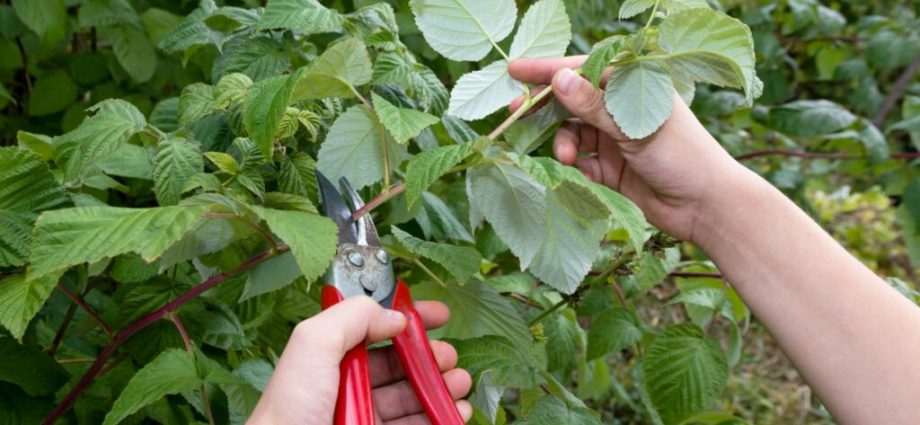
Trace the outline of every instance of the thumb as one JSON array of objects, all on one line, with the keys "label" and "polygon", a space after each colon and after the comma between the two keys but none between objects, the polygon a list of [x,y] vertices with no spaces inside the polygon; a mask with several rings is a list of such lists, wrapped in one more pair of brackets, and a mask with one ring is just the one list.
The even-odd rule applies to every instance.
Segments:
[{"label": "thumb", "polygon": [[625,141],[629,140],[614,122],[606,109],[602,91],[596,88],[587,80],[571,69],[565,68],[557,72],[552,81],[552,86],[555,97],[561,102],[563,106],[575,116],[604,132],[617,141]]},{"label": "thumb", "polygon": [[289,344],[298,347],[302,347],[324,357],[339,359],[350,349],[366,341],[375,342],[395,336],[406,328],[407,318],[400,312],[384,308],[367,296],[359,296],[348,298],[308,320],[301,322],[295,329]]}]

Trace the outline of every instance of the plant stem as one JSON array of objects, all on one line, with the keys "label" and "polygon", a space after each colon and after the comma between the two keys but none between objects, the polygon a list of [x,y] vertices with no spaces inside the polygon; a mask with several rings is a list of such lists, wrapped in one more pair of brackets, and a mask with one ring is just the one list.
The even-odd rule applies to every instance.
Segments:
[{"label": "plant stem", "polygon": [[[169,320],[173,322],[177,329],[190,356],[194,359],[196,356],[195,350],[190,338],[177,312],[171,312],[168,314]],[[208,396],[204,382],[200,386],[200,390],[205,412],[210,425],[214,425],[215,423]]]},{"label": "plant stem", "polygon": [[357,220],[367,214],[372,210],[401,193],[405,190],[405,182],[401,182],[384,190],[378,195],[369,201],[362,207],[355,211],[352,215],[352,220]]},{"label": "plant stem", "polygon": [[511,115],[490,133],[487,136],[489,140],[494,140],[531,109],[535,105],[539,104],[540,101],[553,93],[551,87],[547,87],[529,99],[525,99],[525,102]]},{"label": "plant stem", "polygon": [[563,307],[569,303],[569,299],[566,298],[558,302],[548,309],[547,309],[542,312],[537,316],[528,322],[528,326],[532,326],[538,323],[551,314]]},{"label": "plant stem", "polygon": [[439,284],[443,287],[447,287],[446,283],[442,280],[436,275],[426,266],[417,258],[413,258],[412,260],[414,264],[424,271],[427,274]]},{"label": "plant stem", "polygon": [[890,113],[895,107],[906,91],[908,86],[913,79],[920,71],[920,55],[909,64],[909,65],[898,78],[890,93],[885,100],[882,106],[872,121],[875,126],[881,128],[887,119]]},{"label": "plant stem", "polygon": [[105,334],[111,339],[112,335],[112,330],[96,312],[81,298],[71,292],[59,283],[56,286],[57,289],[75,304],[84,310],[100,327]]},{"label": "plant stem", "polygon": [[47,350],[47,352],[50,356],[54,356],[55,353],[63,339],[66,330],[75,314],[78,307],[77,304],[71,304],[56,332],[51,344]]},{"label": "plant stem", "polygon": [[650,26],[654,19],[659,7],[661,1],[660,0],[656,0],[652,9],[651,13],[647,22],[645,25],[643,30],[647,30]]},{"label": "plant stem", "polygon": [[267,250],[251,258],[234,270],[226,273],[216,275],[203,281],[182,295],[158,309],[138,319],[117,332],[109,343],[99,354],[94,362],[58,405],[49,413],[41,423],[43,425],[52,425],[71,407],[82,393],[86,391],[100,373],[108,360],[123,343],[136,333],[166,316],[191,300],[196,298],[209,289],[281,253],[286,252],[289,248],[285,245],[281,245],[278,250]]}]

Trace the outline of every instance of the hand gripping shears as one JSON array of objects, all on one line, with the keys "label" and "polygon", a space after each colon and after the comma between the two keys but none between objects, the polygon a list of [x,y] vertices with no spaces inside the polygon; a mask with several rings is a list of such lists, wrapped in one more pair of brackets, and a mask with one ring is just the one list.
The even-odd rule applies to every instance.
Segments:
[{"label": "hand gripping shears", "polygon": [[[414,308],[408,287],[400,280],[396,280],[386,251],[382,249],[374,223],[369,215],[353,220],[353,212],[365,204],[345,178],[340,179],[341,194],[327,178],[317,171],[316,173],[324,214],[338,225],[338,246],[336,255],[326,275],[326,284],[322,290],[322,308],[327,309],[348,297],[366,295],[384,307],[399,311],[408,318],[407,329],[392,339],[395,350],[424,411],[433,425],[460,425],[464,423],[448,390],[433,354],[424,326],[418,313]],[[340,381],[334,419],[334,425],[372,425],[376,423],[371,391],[367,349],[363,343],[347,352],[340,365]]]}]

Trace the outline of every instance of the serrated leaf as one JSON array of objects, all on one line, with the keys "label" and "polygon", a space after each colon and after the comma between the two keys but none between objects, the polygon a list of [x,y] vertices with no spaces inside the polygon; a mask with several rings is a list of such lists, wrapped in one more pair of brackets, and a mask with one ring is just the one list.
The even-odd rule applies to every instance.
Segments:
[{"label": "serrated leaf", "polygon": [[642,367],[651,400],[666,423],[675,423],[691,414],[706,408],[723,389],[728,379],[728,366],[724,355],[717,341],[705,337],[698,325],[684,324],[670,327],[657,337],[646,351]]},{"label": "serrated leaf", "polygon": [[63,111],[76,100],[80,90],[65,70],[57,70],[46,73],[36,81],[29,95],[29,115],[34,117],[50,115]]},{"label": "serrated leaf", "polygon": [[52,159],[53,153],[52,138],[46,135],[28,132],[19,130],[16,134],[17,141],[19,147],[26,149],[38,155],[43,160],[48,161]]},{"label": "serrated leaf", "polygon": [[231,73],[222,77],[214,87],[213,98],[213,108],[217,110],[225,110],[245,100],[253,83],[252,79],[247,75],[240,73]]},{"label": "serrated leaf", "polygon": [[587,360],[592,360],[611,352],[619,351],[641,340],[644,335],[641,322],[634,312],[621,308],[616,308],[605,311],[597,316],[588,333]]},{"label": "serrated leaf", "polygon": [[459,283],[464,284],[480,269],[481,255],[473,248],[427,241],[417,238],[394,226],[391,229],[393,234],[400,244],[413,254],[432,260],[449,272]]},{"label": "serrated leaf", "polygon": [[638,267],[633,275],[628,277],[626,281],[629,288],[630,295],[644,293],[659,283],[676,267],[680,260],[680,253],[679,248],[666,248],[663,253],[657,254],[652,251],[645,251],[640,258],[638,263]]},{"label": "serrated leaf", "polygon": [[470,403],[488,419],[489,423],[495,423],[498,413],[501,409],[499,403],[504,392],[503,388],[493,385],[491,378],[493,371],[487,370],[482,373],[477,382],[475,387],[469,396]]},{"label": "serrated leaf", "polygon": [[620,51],[625,37],[621,35],[617,35],[606,38],[594,45],[588,57],[582,65],[581,69],[585,76],[595,87],[599,87],[603,72],[606,70],[610,62]]},{"label": "serrated leaf", "polygon": [[328,218],[299,211],[288,211],[278,210],[256,206],[251,206],[252,210],[267,223],[272,232],[288,245],[304,277],[309,281],[322,275],[326,270],[335,253],[337,242],[337,226]]},{"label": "serrated leaf", "polygon": [[274,138],[281,120],[291,100],[291,95],[298,80],[303,73],[302,69],[290,75],[270,78],[255,83],[251,88],[242,108],[243,124],[249,136],[256,144],[265,158],[271,160]]},{"label": "serrated leaf", "polygon": [[28,394],[34,396],[52,394],[68,381],[68,373],[52,357],[43,352],[19,344],[7,337],[0,337],[0,364],[7,366],[0,369],[0,381],[10,382],[18,386]]},{"label": "serrated leaf", "polygon": [[547,396],[542,398],[535,404],[526,417],[526,425],[546,425],[557,424],[580,425],[600,425],[601,423],[592,413],[590,410],[583,407],[570,407],[560,398],[553,396]]},{"label": "serrated leaf", "polygon": [[160,205],[175,205],[180,201],[183,190],[190,179],[203,171],[204,166],[202,156],[197,144],[180,137],[173,137],[162,141],[158,144],[154,164],[153,176],[154,180],[154,191]]},{"label": "serrated leaf", "polygon": [[513,29],[517,16],[517,9],[514,0],[498,0],[486,2],[474,0],[411,0],[410,5],[415,16],[416,23],[427,41],[433,48],[447,58],[458,61],[477,61],[483,59],[491,50],[493,46],[508,36]]},{"label": "serrated leaf", "polygon": [[440,239],[460,240],[468,242],[475,242],[473,237],[470,232],[464,224],[460,222],[455,213],[445,202],[438,197],[428,192],[423,192],[421,197],[422,201],[422,207],[415,219],[425,234],[427,238]]},{"label": "serrated leaf", "polygon": [[317,0],[270,0],[267,4],[257,27],[258,30],[275,29],[288,29],[307,34],[327,32],[340,32],[343,19],[338,13],[323,6]]},{"label": "serrated leaf", "polygon": [[380,120],[394,138],[397,143],[406,144],[410,139],[415,137],[424,129],[441,121],[436,117],[424,112],[411,109],[397,107],[387,101],[376,93],[372,93],[372,101],[376,112]]},{"label": "serrated leaf", "polygon": [[318,169],[332,181],[338,181],[342,176],[347,177],[356,190],[383,180],[386,170],[394,170],[406,156],[406,147],[395,143],[370,109],[363,105],[356,105],[349,109],[334,122],[318,154]]},{"label": "serrated leaf", "polygon": [[180,97],[178,109],[179,124],[185,126],[192,124],[204,117],[212,113],[214,109],[214,87],[203,83],[194,83],[183,88]]},{"label": "serrated leaf", "polygon": [[589,271],[600,246],[600,239],[605,235],[609,214],[604,203],[586,187],[569,181],[565,181],[546,193],[546,207],[545,232],[534,257],[528,268],[531,273],[562,293],[570,294],[576,290]]},{"label": "serrated leaf", "polygon": [[95,26],[111,26],[121,24],[139,25],[140,21],[136,12],[127,0],[86,0],[81,4],[78,14],[79,27],[88,28]]},{"label": "serrated leaf", "polygon": [[789,135],[805,137],[812,137],[832,133],[852,125],[857,120],[856,116],[840,105],[827,100],[798,100],[771,109],[768,118],[770,127]]},{"label": "serrated leaf", "polygon": [[365,45],[360,39],[351,37],[328,48],[320,57],[316,59],[303,76],[297,82],[294,91],[294,100],[318,99],[333,97],[348,98],[355,97],[355,87],[364,85],[370,82],[372,78],[372,64]]},{"label": "serrated leaf", "polygon": [[625,135],[632,139],[642,139],[654,133],[666,120],[671,114],[673,106],[673,85],[668,71],[662,64],[650,61],[639,61],[615,67],[607,84],[605,99],[607,109]]},{"label": "serrated leaf", "polygon": [[221,171],[230,175],[234,175],[238,174],[240,170],[240,166],[232,155],[221,152],[207,152],[203,155]]},{"label": "serrated leaf", "polygon": [[281,191],[307,197],[316,200],[318,188],[315,175],[316,163],[313,158],[305,154],[299,153],[295,153],[281,158],[280,163],[280,169],[278,177],[278,184]]},{"label": "serrated leaf", "polygon": [[153,261],[198,224],[201,215],[207,210],[206,206],[183,205],[167,207],[138,209],[109,207],[82,207],[47,211],[38,218],[34,231],[28,278],[33,279],[82,263],[93,263],[107,257],[111,257],[130,252],[138,253],[147,261]]},{"label": "serrated leaf", "polygon": [[103,425],[115,425],[138,410],[168,395],[179,394],[197,389],[201,382],[196,364],[191,354],[181,349],[171,349],[163,352],[137,372],[126,385],[105,418]]},{"label": "serrated leaf", "polygon": [[658,0],[626,0],[620,5],[619,14],[619,20],[628,19],[640,14],[653,7]]},{"label": "serrated leaf", "polygon": [[537,254],[541,243],[546,232],[545,221],[547,206],[545,189],[519,168],[501,163],[489,163],[469,169],[467,176],[470,193],[471,215],[473,208],[488,220],[497,233],[519,259],[523,268],[528,266]]},{"label": "serrated leaf", "polygon": [[473,120],[480,119],[508,105],[514,98],[523,93],[522,86],[510,77],[507,62],[502,60],[495,62],[480,70],[463,75],[458,81],[451,92],[448,114],[467,120]]},{"label": "serrated leaf", "polygon": [[398,54],[394,52],[381,52],[375,59],[372,76],[372,82],[375,84],[396,84],[402,86],[408,85],[409,81],[409,76],[413,71],[414,67],[410,57],[406,55]]},{"label": "serrated leaf", "polygon": [[32,279],[27,279],[25,274],[19,274],[0,280],[0,323],[16,338],[21,340],[32,318],[36,315],[50,295],[60,277],[60,273],[54,273]]},{"label": "serrated leaf", "polygon": [[762,85],[756,76],[752,34],[750,29],[742,22],[723,13],[704,8],[692,8],[670,14],[660,27],[659,44],[662,50],[670,56],[667,60],[671,66],[677,68],[697,81],[743,89],[748,106],[760,95]]},{"label": "serrated leaf", "polygon": [[211,77],[214,82],[231,73],[242,73],[257,81],[278,75],[288,68],[290,64],[290,58],[288,47],[284,41],[269,37],[240,37],[230,39],[223,48],[222,54],[215,59],[211,72]]},{"label": "serrated leaf", "polygon": [[153,164],[147,149],[143,147],[131,144],[124,144],[116,151],[97,161],[98,168],[107,175],[114,176],[128,177],[147,180],[153,180]]},{"label": "serrated leaf", "polygon": [[114,54],[119,63],[135,82],[142,83],[151,79],[156,69],[157,63],[157,57],[153,46],[143,30],[129,25],[120,25],[111,27],[102,27],[99,34],[111,43]]},{"label": "serrated leaf", "polygon": [[414,299],[438,300],[445,303],[451,311],[451,318],[444,327],[430,331],[432,338],[448,338],[465,339],[489,335],[497,335],[508,339],[511,344],[521,349],[531,346],[532,339],[529,329],[513,305],[489,286],[477,280],[473,280],[464,285],[453,285],[441,286],[431,281],[410,287]]},{"label": "serrated leaf", "polygon": [[572,37],[571,26],[563,0],[540,0],[529,8],[522,19],[510,48],[509,56],[514,59],[525,57],[551,57],[562,56],[565,52]]},{"label": "serrated leaf", "polygon": [[55,161],[64,167],[66,181],[74,181],[88,174],[93,168],[95,162],[119,150],[128,139],[147,125],[143,114],[133,105],[123,100],[112,99],[101,102],[89,109],[96,113],[82,122],[78,128],[54,139]]},{"label": "serrated leaf", "polygon": [[451,340],[458,353],[458,367],[465,369],[475,376],[486,371],[490,372],[492,381],[497,385],[508,387],[525,388],[537,385],[542,382],[539,372],[542,363],[534,354],[529,346],[520,346],[505,337],[494,335],[488,335],[465,340]]},{"label": "serrated leaf", "polygon": [[645,236],[646,230],[649,226],[642,211],[630,200],[619,193],[614,191],[607,186],[594,183],[590,183],[590,187],[606,205],[608,209],[611,213],[610,218],[610,229],[625,229],[629,238],[629,242],[635,253],[641,253],[645,242]]},{"label": "serrated leaf", "polygon": [[566,376],[576,369],[581,357],[580,352],[584,350],[585,342],[584,332],[578,323],[574,309],[563,309],[557,314],[550,315],[541,321],[544,328],[544,335],[546,339],[547,367],[548,372],[559,372],[562,376]]},{"label": "serrated leaf", "polygon": [[259,295],[276,291],[285,287],[302,275],[293,254],[286,253],[270,259],[254,267],[248,272],[244,289],[239,301],[241,302]]},{"label": "serrated leaf", "polygon": [[195,10],[184,18],[179,24],[173,28],[160,39],[158,43],[159,48],[171,54],[182,52],[192,47],[210,44],[216,44],[219,48],[222,41],[220,33],[213,31],[205,25],[204,20],[214,11],[209,8],[204,8],[204,3],[203,6]]},{"label": "serrated leaf", "polygon": [[422,152],[408,163],[405,177],[406,185],[405,193],[407,205],[411,208],[429,186],[461,162],[472,152],[473,143],[463,143],[465,144],[443,146],[432,150]]}]

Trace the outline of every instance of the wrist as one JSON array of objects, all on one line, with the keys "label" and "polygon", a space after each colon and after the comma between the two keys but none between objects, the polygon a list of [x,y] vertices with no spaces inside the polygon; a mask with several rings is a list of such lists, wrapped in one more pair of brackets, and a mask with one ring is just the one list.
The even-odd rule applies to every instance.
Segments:
[{"label": "wrist", "polygon": [[768,200],[777,190],[760,176],[732,159],[731,164],[726,164],[723,170],[716,173],[717,179],[700,202],[690,241],[712,256],[718,252],[718,248],[737,233],[742,232],[745,225],[738,223],[757,211],[759,205]]}]

